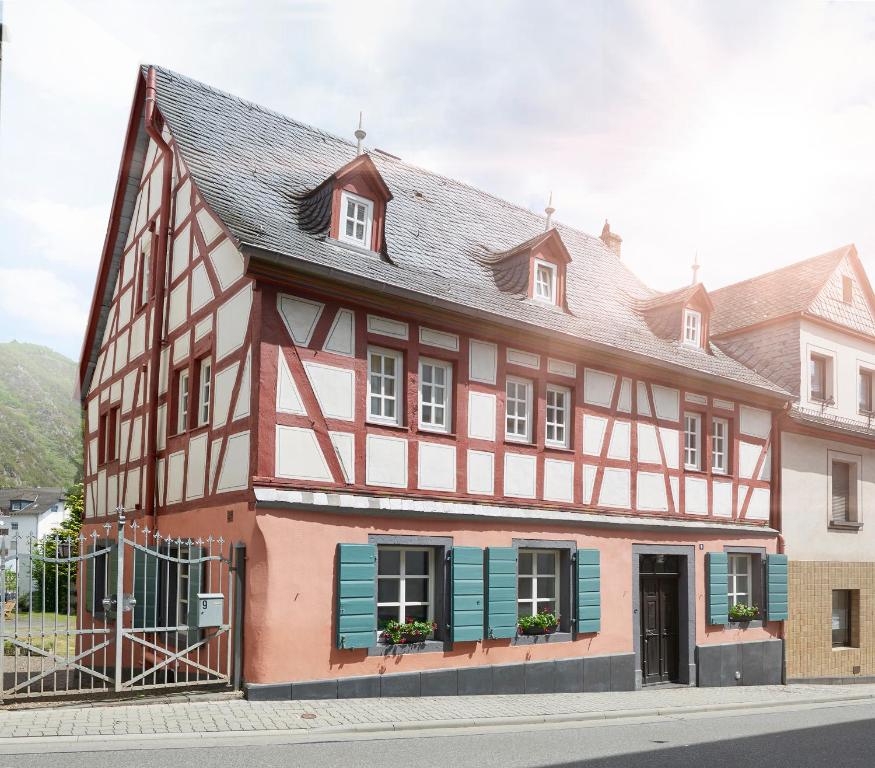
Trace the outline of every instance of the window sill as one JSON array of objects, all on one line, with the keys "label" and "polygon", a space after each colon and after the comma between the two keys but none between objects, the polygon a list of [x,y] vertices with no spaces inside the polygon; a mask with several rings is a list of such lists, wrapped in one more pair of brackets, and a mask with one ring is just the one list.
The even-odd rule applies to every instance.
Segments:
[{"label": "window sill", "polygon": [[428,640],[421,643],[388,645],[382,643],[378,643],[368,649],[368,656],[394,656],[421,653],[446,652],[448,644],[443,641],[437,640]]},{"label": "window sill", "polygon": [[517,634],[511,641],[511,645],[517,646],[543,644],[548,644],[568,642],[573,641],[572,633],[568,632],[553,632],[555,633],[540,635],[525,635]]},{"label": "window sill", "polygon": [[575,453],[574,449],[567,446],[560,445],[556,445],[545,443],[545,451],[552,451],[562,453],[573,454]]},{"label": "window sill", "polygon": [[863,528],[863,523],[854,521],[842,522],[830,521],[828,527],[833,530],[839,530],[855,532]]},{"label": "window sill", "polygon": [[429,428],[429,427],[420,425],[417,430],[419,434],[446,438],[451,439],[457,439],[457,434],[454,432],[444,431],[437,428]]},{"label": "window sill", "polygon": [[503,441],[505,445],[522,447],[537,448],[536,444],[530,440],[516,439],[505,437]]},{"label": "window sill", "polygon": [[833,646],[832,649],[833,652],[850,651],[856,651],[860,648],[853,646]]},{"label": "window sill", "polygon": [[397,423],[377,421],[370,418],[366,420],[366,425],[393,430],[408,432],[409,430],[407,426],[402,424]]},{"label": "window sill", "polygon": [[746,620],[730,619],[728,624],[726,626],[731,629],[739,629],[762,628],[764,623],[762,617],[757,619]]}]

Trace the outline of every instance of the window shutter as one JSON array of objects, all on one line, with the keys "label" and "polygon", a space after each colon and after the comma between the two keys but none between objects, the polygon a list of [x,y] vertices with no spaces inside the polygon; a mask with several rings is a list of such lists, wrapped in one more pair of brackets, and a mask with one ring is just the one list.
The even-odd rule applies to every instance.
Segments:
[{"label": "window shutter", "polygon": [[487,637],[491,639],[513,638],[517,632],[517,553],[513,547],[488,547],[486,551],[487,571]]},{"label": "window shutter", "polygon": [[576,573],[577,607],[576,628],[577,634],[596,633],[600,631],[601,602],[600,597],[600,552],[596,549],[579,549],[576,556]]},{"label": "window shutter", "polygon": [[138,628],[152,627],[156,626],[156,609],[158,585],[158,558],[156,554],[139,549],[134,549],[134,585],[133,594],[136,601],[133,613],[133,627]]},{"label": "window shutter", "polygon": [[366,544],[338,544],[337,625],[337,647],[341,649],[368,648],[376,643],[376,570],[377,550],[376,545]]},{"label": "window shutter", "polygon": [[[93,615],[95,613],[94,606],[94,579],[95,557],[83,559],[83,566],[85,578],[84,609]],[[96,545],[92,543],[86,547],[86,554],[91,555],[96,551]]]},{"label": "window shutter", "polygon": [[189,627],[187,641],[189,646],[193,645],[201,639],[202,631],[196,627],[199,608],[198,593],[202,592],[202,582],[204,566],[204,562],[193,562],[204,556],[204,548],[191,544],[188,548],[188,578],[187,613],[186,622]]},{"label": "window shutter", "polygon": [[850,494],[850,465],[844,462],[834,461],[832,465],[832,508],[831,513],[833,522],[847,522],[850,518],[850,506],[849,502]]},{"label": "window shutter", "polygon": [[783,621],[788,619],[788,560],[786,555],[778,554],[769,554],[766,559],[767,607],[767,613],[766,617],[768,621]]},{"label": "window shutter", "polygon": [[713,552],[706,554],[706,622],[710,625],[723,625],[728,623],[728,554]]},{"label": "window shutter", "polygon": [[483,639],[484,611],[483,552],[480,547],[452,547],[451,552],[451,619],[450,624],[452,642],[478,641]]}]

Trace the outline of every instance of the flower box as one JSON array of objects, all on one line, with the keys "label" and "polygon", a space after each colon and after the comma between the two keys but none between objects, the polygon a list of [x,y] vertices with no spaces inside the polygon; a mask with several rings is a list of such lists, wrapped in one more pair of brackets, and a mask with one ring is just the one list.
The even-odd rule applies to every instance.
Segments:
[{"label": "flower box", "polygon": [[386,645],[411,645],[425,642],[436,629],[437,625],[433,622],[426,622],[409,619],[403,623],[393,620],[389,621],[380,633],[380,642]]},{"label": "flower box", "polygon": [[554,614],[545,612],[541,612],[533,616],[521,616],[518,620],[518,633],[524,635],[548,635],[553,633],[558,629],[559,623],[559,618]]}]

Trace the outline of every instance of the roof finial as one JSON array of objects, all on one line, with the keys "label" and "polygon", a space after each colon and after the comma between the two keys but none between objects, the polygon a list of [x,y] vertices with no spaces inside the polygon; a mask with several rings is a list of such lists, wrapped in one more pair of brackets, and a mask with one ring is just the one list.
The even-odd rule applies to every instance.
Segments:
[{"label": "roof finial", "polygon": [[552,190],[549,194],[549,197],[547,207],[545,208],[545,212],[547,216],[545,226],[545,231],[548,231],[550,229],[551,225],[552,216],[555,211],[555,209],[552,204]]},{"label": "roof finial", "polygon": [[358,127],[355,131],[354,134],[357,140],[357,145],[356,156],[361,155],[363,150],[362,146],[362,142],[366,136],[366,132],[362,129],[362,112],[360,111]]},{"label": "roof finial", "polygon": [[694,261],[692,265],[692,285],[696,285],[699,281],[698,280],[698,271],[700,267],[698,260],[698,251],[695,251]]}]

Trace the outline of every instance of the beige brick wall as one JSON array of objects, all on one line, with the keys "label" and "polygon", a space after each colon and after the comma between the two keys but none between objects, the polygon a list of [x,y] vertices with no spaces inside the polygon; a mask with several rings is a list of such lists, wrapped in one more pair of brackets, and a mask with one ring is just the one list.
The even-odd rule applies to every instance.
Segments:
[{"label": "beige brick wall", "polygon": [[[875,563],[852,563],[791,560],[788,565],[789,617],[785,629],[785,649],[788,680],[802,678],[875,676]],[[851,640],[853,648],[832,649],[832,590],[859,590],[858,599],[852,600],[851,619]]]}]

